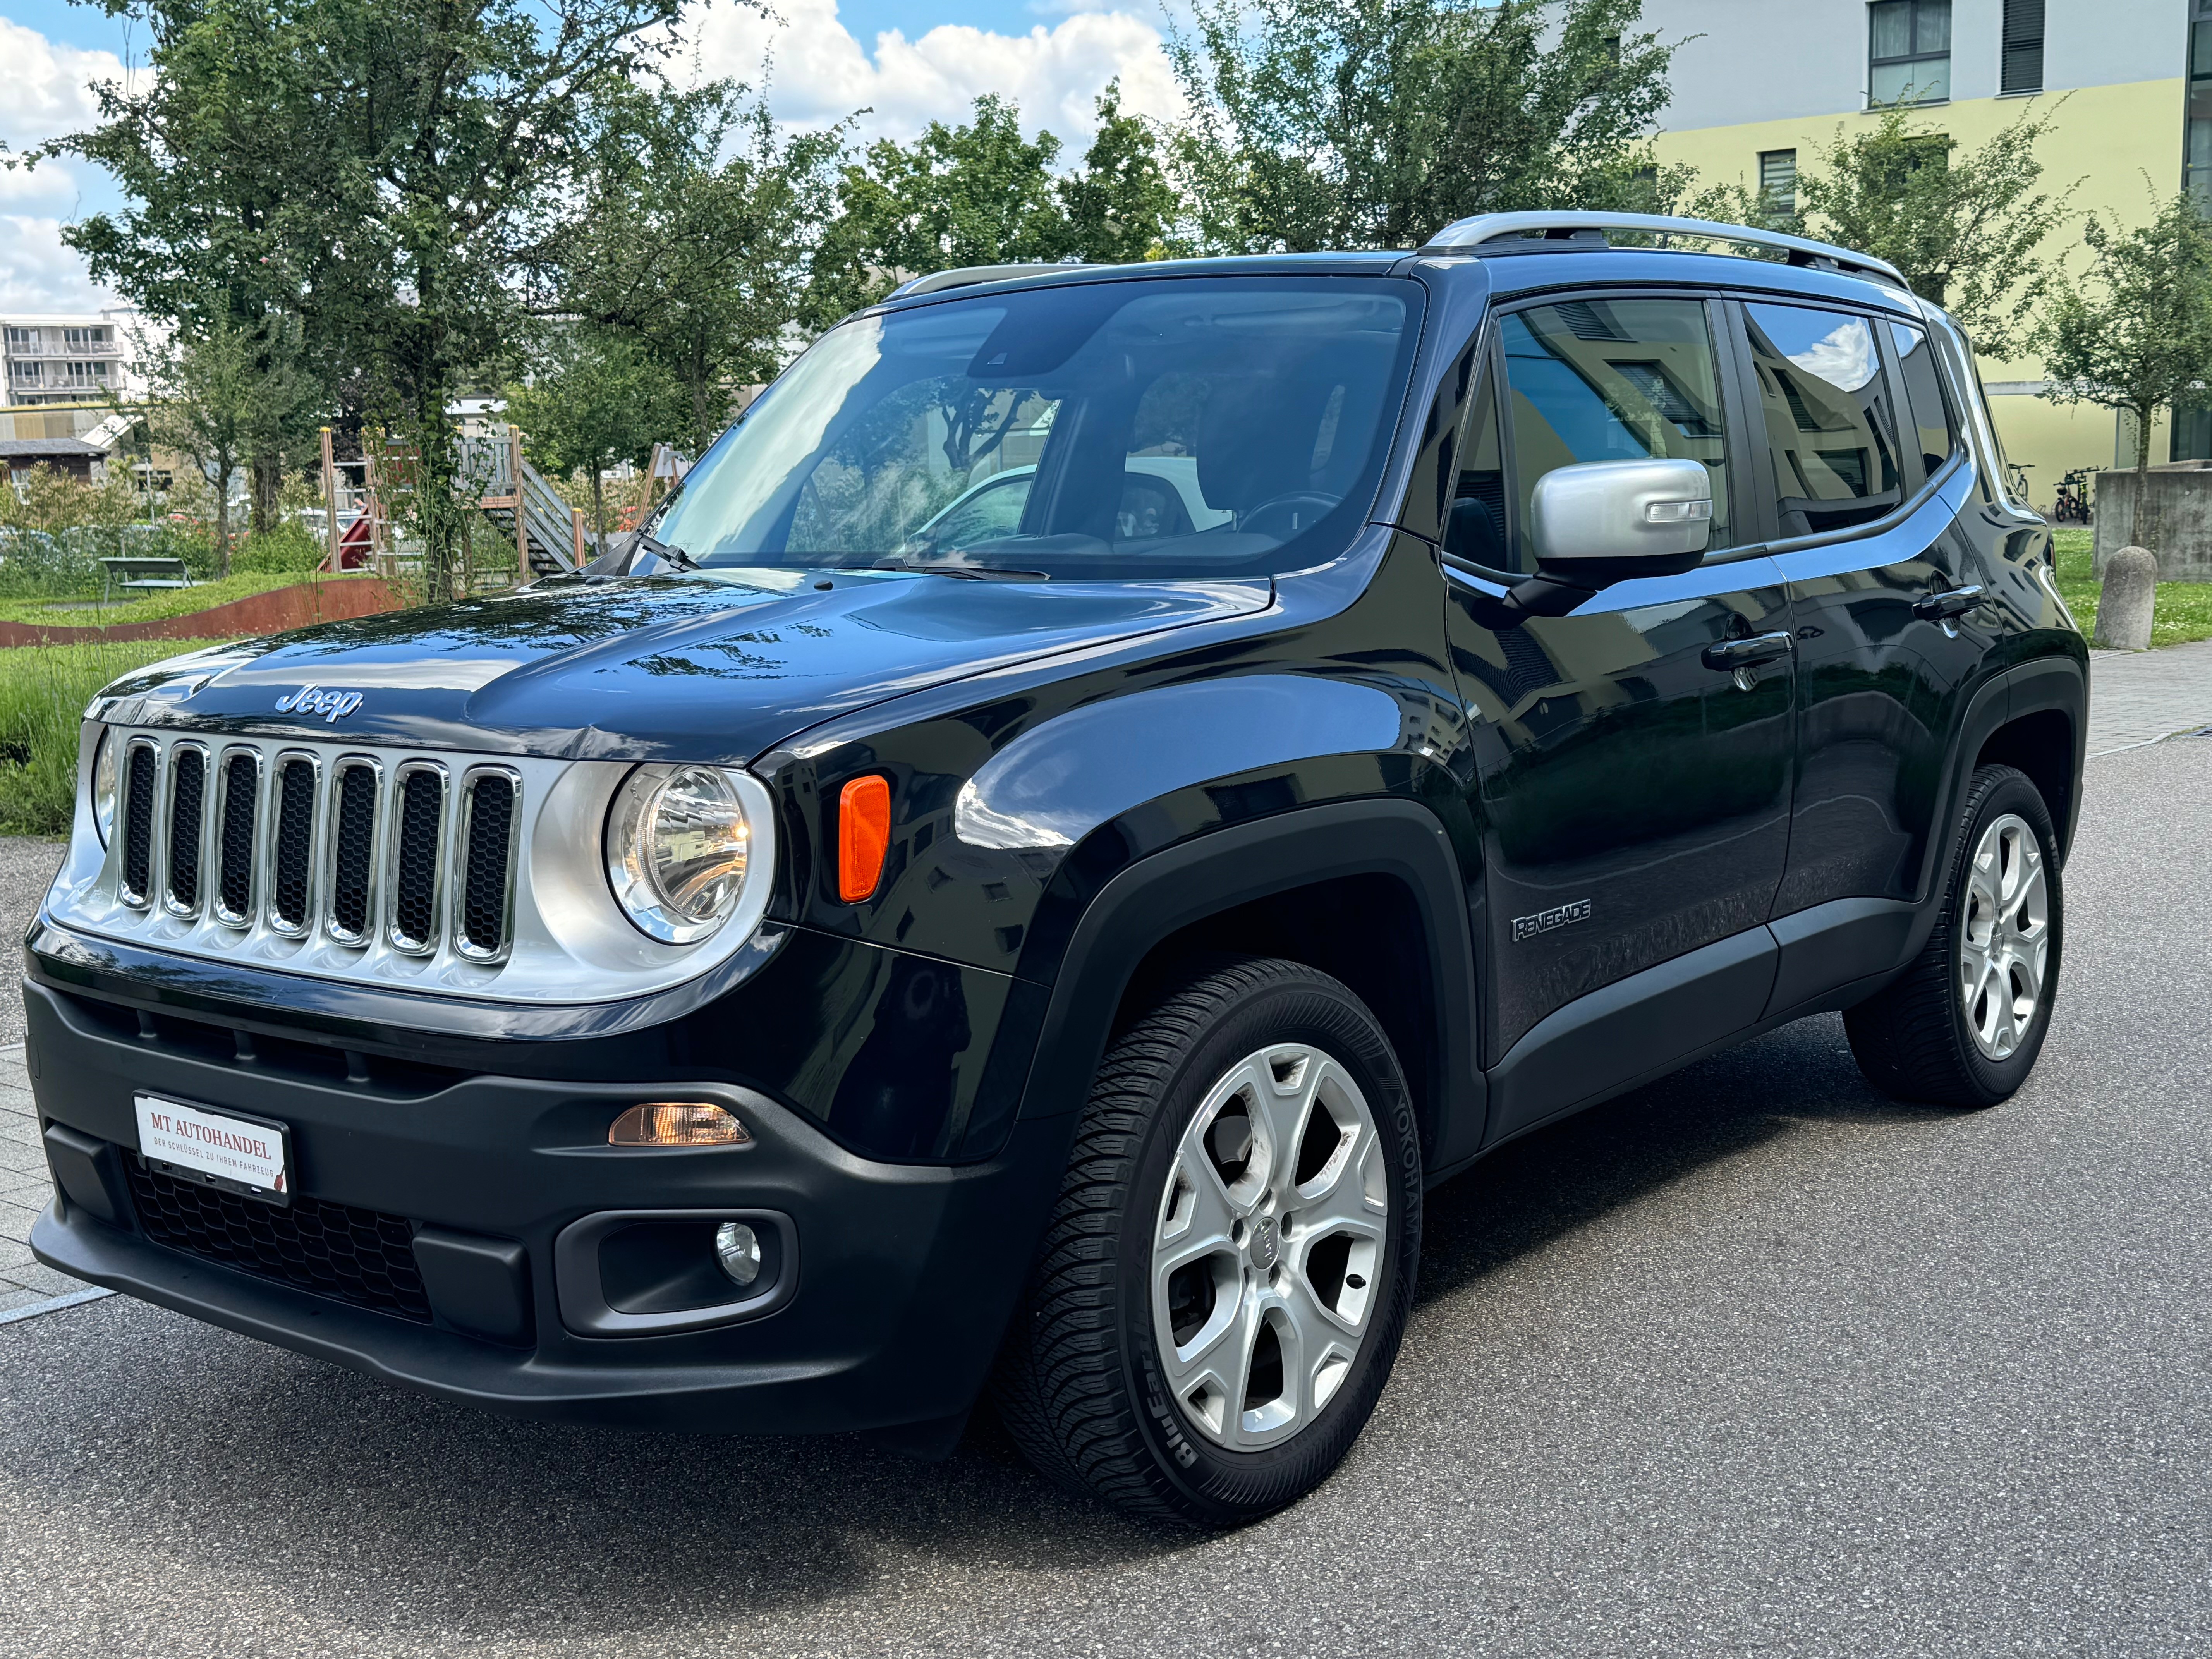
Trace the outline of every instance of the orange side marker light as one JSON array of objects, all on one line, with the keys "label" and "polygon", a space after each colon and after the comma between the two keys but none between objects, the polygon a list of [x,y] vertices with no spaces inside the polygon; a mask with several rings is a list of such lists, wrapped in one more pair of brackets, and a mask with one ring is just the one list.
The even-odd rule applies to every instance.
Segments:
[{"label": "orange side marker light", "polygon": [[890,827],[890,792],[888,779],[872,774],[848,781],[840,793],[837,821],[839,890],[841,898],[848,903],[866,901],[876,892],[889,847]]}]

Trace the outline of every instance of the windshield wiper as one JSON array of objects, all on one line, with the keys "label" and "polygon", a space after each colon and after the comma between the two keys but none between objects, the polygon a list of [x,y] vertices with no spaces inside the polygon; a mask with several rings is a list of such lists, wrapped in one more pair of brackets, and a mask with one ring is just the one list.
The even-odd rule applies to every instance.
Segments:
[{"label": "windshield wiper", "polygon": [[636,533],[635,548],[654,555],[680,570],[695,571],[701,569],[701,565],[681,548],[662,543],[642,530]]},{"label": "windshield wiper", "polygon": [[1046,580],[1050,579],[1047,573],[992,567],[962,566],[936,562],[896,559],[875,561],[867,568],[933,574],[965,580]]}]

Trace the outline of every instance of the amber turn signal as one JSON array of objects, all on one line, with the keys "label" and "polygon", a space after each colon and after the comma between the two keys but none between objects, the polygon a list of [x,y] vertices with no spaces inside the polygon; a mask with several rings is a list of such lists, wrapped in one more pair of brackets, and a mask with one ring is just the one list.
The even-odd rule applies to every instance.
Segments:
[{"label": "amber turn signal", "polygon": [[872,774],[848,781],[840,793],[837,821],[839,893],[844,902],[862,902],[875,894],[889,846],[890,825],[890,793],[888,779]]},{"label": "amber turn signal", "polygon": [[665,1102],[638,1104],[625,1109],[615,1121],[608,1133],[608,1144],[621,1146],[689,1146],[739,1145],[752,1139],[744,1125],[723,1107],[711,1103]]}]

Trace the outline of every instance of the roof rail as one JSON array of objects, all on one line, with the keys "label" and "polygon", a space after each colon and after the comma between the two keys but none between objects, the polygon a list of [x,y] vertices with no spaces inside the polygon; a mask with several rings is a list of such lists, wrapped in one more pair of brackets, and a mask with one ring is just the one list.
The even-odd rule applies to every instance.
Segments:
[{"label": "roof rail", "polygon": [[906,298],[970,285],[1106,267],[1087,263],[1030,262],[982,265],[948,269],[909,280],[891,290],[885,299]]},{"label": "roof rail", "polygon": [[1523,211],[1473,216],[1445,226],[1420,252],[1425,254],[1550,251],[1545,244],[1560,244],[1560,249],[1609,246],[1603,233],[1613,230],[1720,240],[1786,251],[1793,265],[1828,264],[1848,274],[1871,277],[1911,291],[1905,278],[1894,266],[1881,259],[1832,245],[1780,233],[1698,219],[1623,212]]}]

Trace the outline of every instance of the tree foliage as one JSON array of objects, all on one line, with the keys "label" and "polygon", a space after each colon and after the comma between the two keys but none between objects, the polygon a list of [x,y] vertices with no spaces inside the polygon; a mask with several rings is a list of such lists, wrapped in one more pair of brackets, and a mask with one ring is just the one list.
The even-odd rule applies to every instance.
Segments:
[{"label": "tree foliage", "polygon": [[2157,410],[2202,394],[2212,380],[2212,229],[2185,193],[2166,204],[2149,225],[2126,231],[2109,228],[2092,215],[2082,234],[2093,262],[2085,283],[2057,278],[2048,313],[2034,342],[2044,356],[2047,381],[2045,398],[2060,404],[2086,402],[2134,414],[2138,426],[2137,471],[2148,469],[2151,425]]},{"label": "tree foliage", "polygon": [[696,456],[727,421],[732,387],[773,379],[787,354],[784,337],[833,200],[836,166],[844,155],[843,128],[787,137],[779,133],[764,102],[734,82],[717,82],[686,93],[618,88],[602,101],[580,210],[538,258],[537,305],[633,341],[684,388],[684,416],[657,436],[682,441]]},{"label": "tree foliage", "polygon": [[1475,213],[1508,210],[1649,206],[1651,190],[1649,141],[1665,102],[1672,47],[1639,27],[1641,0],[1196,0],[1190,29],[1172,35],[1170,55],[1192,112],[1176,156],[1205,246],[1227,252],[1419,246],[1449,221]]},{"label": "tree foliage", "polygon": [[1018,106],[994,94],[977,99],[970,123],[953,127],[933,122],[911,146],[879,139],[841,169],[836,213],[817,254],[808,317],[817,328],[879,298],[901,280],[953,266],[1071,260],[1117,262],[1157,257],[1164,252],[1176,201],[1161,165],[1158,137],[1143,119],[1121,112],[1118,85],[1109,85],[1097,104],[1100,125],[1080,165],[1066,176],[1054,177],[1060,142],[1048,131],[1024,137]]},{"label": "tree foliage", "polygon": [[1902,110],[1885,110],[1872,128],[1848,137],[1841,131],[1798,176],[1797,211],[1816,236],[1887,259],[1903,273],[1916,292],[1945,307],[1985,354],[2008,359],[2025,349],[2033,313],[2050,290],[2053,269],[2038,251],[2064,213],[2070,189],[2056,198],[2038,187],[2044,171],[2034,149],[2057,115],[2056,105],[2040,113],[2024,109],[2007,130],[1971,152]]},{"label": "tree foliage", "polygon": [[301,331],[298,319],[272,311],[253,325],[216,313],[189,325],[150,349],[147,361],[148,380],[154,395],[149,422],[152,443],[191,459],[213,490],[215,574],[228,575],[232,544],[230,505],[234,480],[252,457],[283,451],[297,426],[297,410],[312,404],[317,390],[300,371]]},{"label": "tree foliage", "polygon": [[654,444],[685,427],[688,414],[686,393],[673,374],[636,339],[599,331],[568,332],[550,351],[544,366],[530,384],[508,390],[508,417],[522,428],[529,457],[543,471],[560,476],[582,471],[590,486],[595,529],[602,539],[609,531],[604,477],[625,462],[643,465]]},{"label": "tree foliage", "polygon": [[148,74],[133,88],[103,88],[100,125],[52,146],[108,167],[132,201],[121,216],[94,216],[71,234],[94,270],[158,316],[191,318],[227,308],[232,322],[255,325],[271,310],[299,315],[310,357],[332,381],[343,380],[419,449],[422,486],[414,494],[433,591],[441,591],[463,528],[456,441],[446,410],[470,377],[496,359],[513,336],[523,257],[574,198],[599,94],[651,74],[670,49],[681,0],[106,0],[111,10],[143,22],[152,40]]}]

